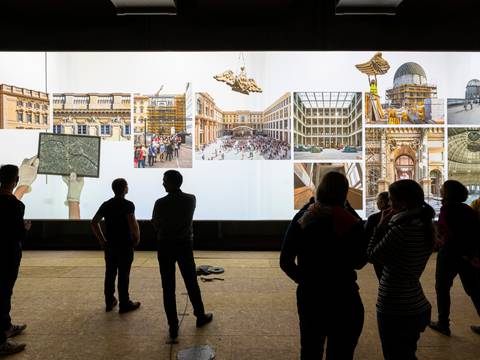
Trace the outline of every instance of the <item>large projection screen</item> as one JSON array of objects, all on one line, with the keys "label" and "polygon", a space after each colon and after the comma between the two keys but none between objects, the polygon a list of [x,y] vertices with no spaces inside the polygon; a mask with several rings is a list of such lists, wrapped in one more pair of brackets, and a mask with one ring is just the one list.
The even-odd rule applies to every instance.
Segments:
[{"label": "large projection screen", "polygon": [[[103,201],[113,196],[110,186],[113,179],[123,177],[130,183],[127,198],[134,202],[138,219],[150,219],[154,201],[165,195],[161,178],[167,169],[179,169],[184,176],[183,190],[197,196],[196,220],[288,220],[314,193],[315,187],[329,170],[346,174],[350,184],[348,201],[364,217],[376,211],[375,196],[396,180],[410,177],[422,185],[428,201],[438,210],[440,205],[440,184],[448,178],[459,179],[469,188],[471,201],[480,191],[480,55],[476,53],[418,52],[373,52],[0,52],[0,163],[35,167],[41,133],[65,134],[67,139],[78,141],[78,147],[65,147],[65,164],[40,164],[47,168],[67,166],[84,170],[78,157],[87,158],[88,146],[79,135],[100,140],[98,178],[71,175],[22,174],[32,187],[21,197],[26,206],[26,217],[32,219],[68,219],[71,202],[77,202],[81,219],[90,219]],[[55,161],[64,157],[56,152]],[[48,161],[49,155],[39,160]]]}]

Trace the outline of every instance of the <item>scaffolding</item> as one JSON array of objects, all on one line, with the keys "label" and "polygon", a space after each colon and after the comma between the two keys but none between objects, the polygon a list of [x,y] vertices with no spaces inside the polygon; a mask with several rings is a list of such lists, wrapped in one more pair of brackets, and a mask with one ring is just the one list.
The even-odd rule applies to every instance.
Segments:
[{"label": "scaffolding", "polygon": [[381,147],[381,141],[382,135],[385,130],[378,128],[367,128],[366,131],[366,153],[365,151],[366,161],[367,199],[374,197],[378,194],[378,181],[380,180],[382,172],[382,166],[384,167],[383,172],[384,174],[386,170],[386,164],[382,164],[380,157]]}]

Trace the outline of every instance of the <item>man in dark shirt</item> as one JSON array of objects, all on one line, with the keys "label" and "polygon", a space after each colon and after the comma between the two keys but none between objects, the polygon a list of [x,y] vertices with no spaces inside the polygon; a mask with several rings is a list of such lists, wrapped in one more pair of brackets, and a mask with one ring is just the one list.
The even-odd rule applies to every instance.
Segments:
[{"label": "man in dark shirt", "polygon": [[11,165],[5,165],[0,168],[0,229],[2,229],[2,234],[0,244],[0,355],[8,355],[22,351],[26,345],[12,340],[10,338],[19,334],[26,328],[26,325],[13,325],[10,318],[11,300],[13,289],[17,278],[22,255],[22,250],[21,243],[26,235],[26,231],[30,228],[30,223],[23,220],[25,208],[24,204],[13,195],[13,191],[17,185],[19,178],[19,170],[17,166]]},{"label": "man in dark shirt", "polygon": [[212,321],[214,315],[205,312],[197,279],[193,251],[193,216],[196,204],[196,200],[194,195],[184,193],[180,190],[183,180],[182,176],[178,171],[170,170],[164,173],[163,184],[168,195],[157,200],[154,207],[152,218],[152,223],[157,231],[158,247],[158,257],[163,289],[164,306],[169,326],[170,338],[175,339],[178,335],[178,321],[175,292],[175,264],[177,261],[187,289],[189,297],[194,309],[194,314],[197,318],[196,326],[201,327]]},{"label": "man in dark shirt", "polygon": [[[140,307],[140,302],[132,302],[129,297],[129,277],[134,255],[134,248],[139,244],[140,238],[140,234],[139,227],[134,214],[135,208],[134,204],[130,201],[126,200],[125,196],[128,192],[128,185],[125,179],[119,178],[112,181],[112,189],[115,196],[102,204],[91,222],[92,229],[101,246],[105,251],[105,261],[106,265],[104,289],[106,308],[107,312],[111,311],[117,304],[117,300],[114,295],[115,293],[115,281],[118,271],[118,290],[120,303],[119,308],[119,313],[123,313],[135,310]],[[100,226],[100,221],[105,218],[106,236],[104,235]]]}]

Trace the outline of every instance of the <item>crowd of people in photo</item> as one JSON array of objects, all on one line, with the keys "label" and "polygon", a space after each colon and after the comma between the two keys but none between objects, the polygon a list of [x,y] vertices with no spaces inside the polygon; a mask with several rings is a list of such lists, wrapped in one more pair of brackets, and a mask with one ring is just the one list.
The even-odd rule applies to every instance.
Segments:
[{"label": "crowd of people in photo", "polygon": [[148,146],[142,145],[135,146],[134,151],[134,166],[137,168],[154,167],[157,162],[169,162],[179,157],[182,140],[180,136],[176,135],[170,136],[158,136],[152,137]]},{"label": "crowd of people in photo", "polygon": [[[459,275],[464,289],[480,317],[480,225],[479,200],[467,206],[468,189],[458,181],[448,180],[441,187],[442,206],[436,222],[434,209],[426,203],[422,187],[413,180],[403,179],[390,184],[388,191],[377,196],[378,211],[364,222],[346,200],[350,184],[342,173],[330,172],[323,176],[315,194],[292,219],[285,234],[280,255],[280,267],[297,285],[296,294],[300,333],[301,360],[322,359],[326,343],[326,360],[352,359],[364,326],[365,310],[357,281],[357,274],[369,261],[374,267],[379,282],[376,309],[377,325],[384,358],[388,360],[415,360],[418,340],[427,327],[446,336],[450,336],[450,291],[455,277]],[[193,216],[196,205],[196,196],[181,191],[183,177],[178,171],[169,170],[164,173],[163,186],[168,194],[155,202],[151,222],[157,233],[158,259],[163,292],[163,301],[171,340],[177,339],[180,330],[175,297],[175,268],[178,263],[196,318],[196,327],[203,327],[212,321],[213,315],[205,311],[197,278],[193,250]],[[122,178],[112,181],[113,197],[102,204],[91,222],[92,230],[105,254],[105,274],[104,291],[105,311],[110,312],[118,305],[120,314],[140,309],[140,302],[131,300],[129,294],[129,277],[135,249],[141,241],[140,229],[135,216],[135,204],[125,198],[128,193],[128,182]],[[0,355],[7,355],[22,351],[26,345],[11,339],[26,330],[26,324],[13,325],[10,317],[11,299],[22,256],[21,244],[31,224],[24,219],[25,205],[14,195],[19,179],[19,168],[13,164],[0,167],[0,226],[3,230],[0,253]],[[430,257],[437,250],[435,283],[438,318],[432,322],[432,307],[424,292],[420,281]],[[480,336],[480,326],[472,325],[471,330]],[[115,296],[115,280],[118,276],[118,301]],[[105,220],[105,231],[99,224]]]},{"label": "crowd of people in photo", "polygon": [[226,154],[233,154],[234,157],[243,160],[252,160],[259,157],[268,160],[282,160],[290,158],[290,145],[287,141],[282,141],[262,135],[255,135],[253,136],[238,138],[230,136],[225,136],[210,143],[201,145],[200,148],[202,160],[224,160]]}]

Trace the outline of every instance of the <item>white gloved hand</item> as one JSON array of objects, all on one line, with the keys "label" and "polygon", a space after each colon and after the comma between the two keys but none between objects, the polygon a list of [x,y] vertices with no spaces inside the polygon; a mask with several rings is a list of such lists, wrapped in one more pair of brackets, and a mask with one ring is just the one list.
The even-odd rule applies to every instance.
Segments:
[{"label": "white gloved hand", "polygon": [[63,176],[62,179],[67,185],[68,186],[68,190],[66,203],[68,206],[68,202],[80,202],[80,197],[84,184],[84,178],[82,177],[77,177],[76,173],[71,173],[70,176]]},{"label": "white gloved hand", "polygon": [[23,160],[19,168],[19,177],[18,186],[27,186],[25,193],[29,193],[31,190],[31,186],[37,177],[38,166],[39,164],[39,160],[37,156],[33,156],[32,158],[27,158]]}]

